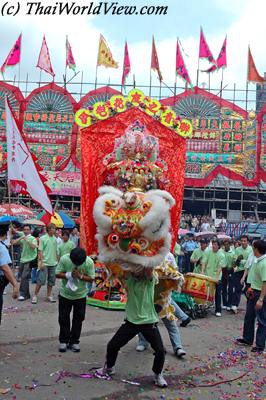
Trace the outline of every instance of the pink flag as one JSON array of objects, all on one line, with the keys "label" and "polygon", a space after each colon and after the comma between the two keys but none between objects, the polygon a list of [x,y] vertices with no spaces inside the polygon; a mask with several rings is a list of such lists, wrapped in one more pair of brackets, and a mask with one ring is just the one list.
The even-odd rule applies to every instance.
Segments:
[{"label": "pink flag", "polygon": [[176,74],[178,75],[184,80],[191,86],[193,86],[190,79],[189,75],[182,56],[179,44],[179,40],[177,40],[176,55]]},{"label": "pink flag", "polygon": [[157,71],[158,77],[160,81],[160,83],[163,79],[162,75],[160,70],[158,57],[156,48],[154,36],[153,38],[152,43],[152,47],[151,64],[151,69]]},{"label": "pink flag", "polygon": [[1,68],[1,73],[3,74],[4,72],[6,67],[13,66],[19,63],[20,62],[21,48],[21,44],[22,34],[20,34],[15,44],[9,53],[6,59]]},{"label": "pink flag", "polygon": [[52,66],[49,53],[48,46],[47,47],[45,36],[43,38],[42,45],[39,56],[38,60],[37,67],[43,70],[48,73],[54,77],[55,75]]},{"label": "pink flag", "polygon": [[227,37],[225,37],[224,42],[221,49],[217,59],[216,62],[218,69],[222,68],[223,67],[227,67],[227,60],[226,51]]},{"label": "pink flag", "polygon": [[124,57],[123,71],[122,80],[122,86],[126,85],[125,84],[125,81],[127,77],[130,72],[131,68],[129,55],[128,50],[127,42],[125,42]]},{"label": "pink flag", "polygon": [[46,180],[43,175],[41,175],[42,170],[33,158],[37,158],[32,155],[23,137],[7,99],[5,99],[6,123],[7,153],[8,176],[8,180],[15,187],[18,192],[30,195],[32,199],[41,205],[51,216],[53,213],[52,205],[48,195],[50,189],[45,184]]},{"label": "pink flag", "polygon": [[207,58],[209,62],[214,63],[216,63],[215,62],[214,58],[210,50],[206,40],[204,36],[202,28],[201,27],[200,36],[200,41],[199,54],[199,58]]},{"label": "pink flag", "polygon": [[68,40],[68,36],[66,39],[66,66],[75,71],[76,66],[72,51],[72,49]]}]

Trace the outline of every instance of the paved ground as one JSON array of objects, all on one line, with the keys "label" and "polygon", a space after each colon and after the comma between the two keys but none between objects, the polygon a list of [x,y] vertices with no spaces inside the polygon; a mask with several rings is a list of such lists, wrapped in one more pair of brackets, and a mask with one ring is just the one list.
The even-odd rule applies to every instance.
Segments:
[{"label": "paved ground", "polygon": [[123,312],[106,311],[88,306],[86,320],[84,324],[81,345],[82,351],[78,354],[68,352],[63,355],[57,352],[57,337],[58,333],[57,314],[57,304],[48,304],[42,297],[37,305],[32,305],[29,301],[21,303],[14,301],[8,292],[4,299],[4,314],[0,334],[0,399],[25,400],[37,399],[42,400],[50,399],[61,400],[117,400],[130,399],[191,400],[266,399],[266,355],[254,356],[248,350],[236,346],[233,339],[240,335],[244,312],[245,301],[243,299],[243,309],[236,317],[225,312],[222,318],[217,318],[211,314],[206,318],[195,320],[186,328],[181,328],[184,346],[188,354],[184,360],[179,360],[174,357],[165,327],[160,326],[167,351],[165,370],[165,374],[169,383],[169,388],[162,390],[155,388],[151,382],[151,367],[153,355],[150,350],[140,354],[135,351],[135,341],[130,342],[120,353],[117,365],[117,373],[111,381],[88,377],[68,376],[88,373],[92,368],[101,366],[104,360],[106,344],[110,337],[123,320]]}]

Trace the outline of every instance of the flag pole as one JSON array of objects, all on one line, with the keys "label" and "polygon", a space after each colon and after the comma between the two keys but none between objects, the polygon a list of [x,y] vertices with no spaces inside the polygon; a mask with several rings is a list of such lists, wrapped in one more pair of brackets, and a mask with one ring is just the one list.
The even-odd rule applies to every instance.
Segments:
[{"label": "flag pole", "polygon": [[199,65],[200,59],[198,56],[198,60],[197,73],[196,85],[198,88],[199,82]]},{"label": "flag pole", "polygon": [[40,89],[41,83],[42,71],[40,68],[39,82],[39,87]]},{"label": "flag pole", "polygon": [[97,87],[97,80],[98,76],[97,78],[98,68],[98,61],[96,67],[95,81],[95,90]]},{"label": "flag pole", "polygon": [[13,227],[11,219],[12,215],[11,206],[11,193],[10,182],[8,179],[7,183],[8,191],[8,202],[9,206],[10,224],[11,229],[10,236],[11,253],[12,269],[13,270],[14,268],[14,249],[12,237],[12,231]]},{"label": "flag pole", "polygon": [[210,81],[211,83],[210,74],[212,73],[208,73],[208,81],[209,93],[210,91]]},{"label": "flag pole", "polygon": [[247,112],[248,104],[248,88],[249,82],[247,79],[246,86],[246,101],[245,108]]},{"label": "flag pole", "polygon": [[224,69],[222,66],[222,71],[221,82],[220,97],[222,97],[223,82],[223,75]]},{"label": "flag pole", "polygon": [[149,96],[151,96],[151,90],[152,80],[152,76],[151,67],[150,70],[150,77],[149,92]]}]

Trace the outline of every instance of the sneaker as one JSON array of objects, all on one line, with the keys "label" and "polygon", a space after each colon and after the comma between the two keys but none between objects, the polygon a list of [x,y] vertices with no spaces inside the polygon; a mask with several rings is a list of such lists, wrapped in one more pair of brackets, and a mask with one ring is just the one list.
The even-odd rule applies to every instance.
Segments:
[{"label": "sneaker", "polygon": [[175,353],[178,358],[183,358],[186,354],[186,352],[181,348],[177,348],[179,349],[176,349]]},{"label": "sneaker", "polygon": [[32,298],[31,303],[33,304],[37,304],[38,300],[36,295],[35,294]]},{"label": "sneaker", "polygon": [[236,314],[237,314],[238,311],[237,306],[232,306],[231,309],[235,315]]},{"label": "sneaker", "polygon": [[53,303],[57,302],[56,301],[53,297],[54,296],[51,296],[47,297],[48,302]]},{"label": "sneaker", "polygon": [[263,348],[260,348],[256,346],[252,348],[251,351],[252,353],[263,354],[264,350]]},{"label": "sneaker", "polygon": [[243,338],[237,338],[236,340],[237,344],[242,345],[250,346],[253,344],[251,343],[250,343]]},{"label": "sneaker", "polygon": [[227,306],[222,306],[223,311],[224,310],[227,310]]},{"label": "sneaker", "polygon": [[217,312],[215,313],[216,317],[221,317],[222,316],[221,312]]},{"label": "sneaker", "polygon": [[145,351],[147,348],[145,345],[139,344],[136,346],[136,351],[141,352]]},{"label": "sneaker", "polygon": [[185,327],[191,322],[191,318],[189,316],[187,319],[181,322],[180,327]]},{"label": "sneaker", "polygon": [[228,311],[231,311],[231,307],[226,307],[227,312]]},{"label": "sneaker", "polygon": [[18,297],[18,301],[24,301],[25,299],[25,297],[21,295]]},{"label": "sneaker", "polygon": [[167,387],[168,385],[165,379],[164,378],[162,373],[158,374],[154,374],[154,382],[156,386],[163,388]]},{"label": "sneaker", "polygon": [[62,353],[67,351],[67,344],[65,343],[60,343],[59,346],[58,351]]},{"label": "sneaker", "polygon": [[74,352],[80,352],[80,348],[79,344],[74,344],[76,343],[69,345],[69,348]]},{"label": "sneaker", "polygon": [[115,367],[108,368],[106,367],[102,367],[104,368],[97,369],[96,372],[98,374],[101,376],[106,375],[110,376],[115,374]]},{"label": "sneaker", "polygon": [[6,295],[7,293],[7,291],[5,289],[3,292],[3,295]]}]

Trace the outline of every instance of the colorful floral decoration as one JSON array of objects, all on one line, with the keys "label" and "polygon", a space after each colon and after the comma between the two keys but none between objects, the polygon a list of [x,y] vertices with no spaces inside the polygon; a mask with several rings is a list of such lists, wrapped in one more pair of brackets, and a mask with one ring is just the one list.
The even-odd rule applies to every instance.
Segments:
[{"label": "colorful floral decoration", "polygon": [[82,127],[88,126],[92,123],[94,123],[98,120],[104,120],[117,113],[123,112],[132,107],[140,107],[144,112],[158,120],[163,124],[173,130],[179,135],[185,138],[190,138],[192,135],[193,127],[191,121],[184,119],[180,120],[173,109],[164,106],[157,100],[145,96],[143,92],[138,89],[132,89],[128,94],[127,98],[121,95],[115,95],[105,102],[96,102],[91,109],[84,109],[76,111],[75,120],[78,125]]}]

